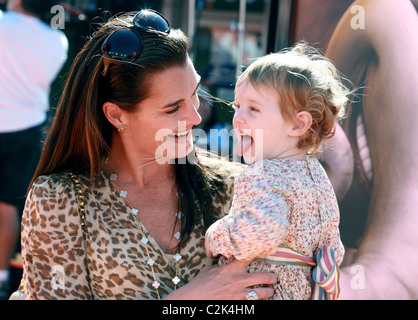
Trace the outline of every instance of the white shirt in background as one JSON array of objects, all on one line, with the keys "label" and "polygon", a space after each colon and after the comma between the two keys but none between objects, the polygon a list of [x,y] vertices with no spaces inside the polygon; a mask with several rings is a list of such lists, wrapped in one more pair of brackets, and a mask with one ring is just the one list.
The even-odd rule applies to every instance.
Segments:
[{"label": "white shirt in background", "polygon": [[34,17],[16,12],[0,12],[0,133],[24,130],[43,123],[46,119],[49,102],[50,86],[60,71],[67,58],[68,46],[68,41],[64,33],[60,30],[54,30],[47,24]]}]

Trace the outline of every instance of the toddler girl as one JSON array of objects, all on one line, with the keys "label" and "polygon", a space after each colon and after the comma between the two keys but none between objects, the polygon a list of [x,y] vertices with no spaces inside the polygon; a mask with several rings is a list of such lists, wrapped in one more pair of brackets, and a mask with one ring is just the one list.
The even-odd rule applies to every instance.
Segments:
[{"label": "toddler girl", "polygon": [[[235,112],[233,124],[238,140],[236,150],[249,165],[235,181],[234,198],[230,213],[211,226],[206,233],[206,251],[210,258],[221,254],[220,263],[226,263],[232,259],[253,260],[249,267],[249,272],[276,272],[279,281],[274,286],[274,299],[337,299],[339,294],[338,277],[338,267],[342,262],[344,251],[339,232],[339,210],[333,188],[322,166],[314,155],[321,150],[325,141],[333,136],[336,123],[344,114],[350,92],[343,83],[333,64],[315,50],[304,43],[298,43],[292,48],[264,56],[252,63],[238,79],[235,90]],[[246,299],[258,299],[257,288],[251,288],[246,295]]]}]

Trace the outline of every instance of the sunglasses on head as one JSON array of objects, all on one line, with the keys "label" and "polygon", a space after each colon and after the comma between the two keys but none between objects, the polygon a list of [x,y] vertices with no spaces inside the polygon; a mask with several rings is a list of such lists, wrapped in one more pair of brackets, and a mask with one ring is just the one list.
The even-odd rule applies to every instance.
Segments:
[{"label": "sunglasses on head", "polygon": [[161,32],[169,33],[170,29],[170,25],[167,19],[158,12],[150,9],[142,10],[135,14],[134,19],[133,17],[134,26],[120,29],[114,31],[106,38],[101,47],[101,50],[104,56],[104,69],[102,74],[105,76],[107,72],[110,63],[127,63],[135,61],[141,54],[143,49],[143,41],[137,29],[160,31]]}]

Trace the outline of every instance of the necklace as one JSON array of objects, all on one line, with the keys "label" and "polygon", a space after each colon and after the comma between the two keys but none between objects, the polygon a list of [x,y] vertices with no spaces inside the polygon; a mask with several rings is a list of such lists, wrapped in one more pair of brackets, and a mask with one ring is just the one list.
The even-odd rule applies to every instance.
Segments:
[{"label": "necklace", "polygon": [[[108,163],[108,158],[106,158],[104,162],[106,168],[110,175],[109,179],[116,184],[120,191],[119,194],[128,206],[135,219],[139,220],[138,216],[139,210],[132,205],[128,197],[128,192],[122,188],[118,181],[118,175],[112,171]],[[154,282],[153,281],[152,285],[155,289],[158,300],[160,300],[159,288],[161,284],[156,278],[155,271],[153,266],[156,261],[151,258],[147,244],[149,240],[146,236],[144,231],[141,225],[139,225],[139,229],[141,236],[141,241],[145,246],[145,251],[148,259],[146,262],[150,268]],[[177,251],[173,258],[176,261],[175,274],[171,281],[173,282],[175,291],[177,289],[177,285],[180,281],[179,274],[179,261],[183,258],[178,251]],[[180,201],[178,200],[178,212],[176,212],[176,217],[180,222],[181,216],[180,205]],[[172,236],[179,241],[180,235],[180,231],[178,231]],[[178,193],[177,196],[179,198]]]}]

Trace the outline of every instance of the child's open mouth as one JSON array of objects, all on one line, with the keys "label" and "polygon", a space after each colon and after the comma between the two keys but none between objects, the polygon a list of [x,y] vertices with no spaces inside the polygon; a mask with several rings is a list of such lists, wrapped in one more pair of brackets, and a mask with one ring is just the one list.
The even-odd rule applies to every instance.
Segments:
[{"label": "child's open mouth", "polygon": [[236,145],[236,151],[238,155],[242,157],[244,154],[250,151],[253,153],[254,151],[254,141],[251,135],[249,134],[250,130],[244,130],[244,132],[239,132],[237,133],[238,141]]}]

